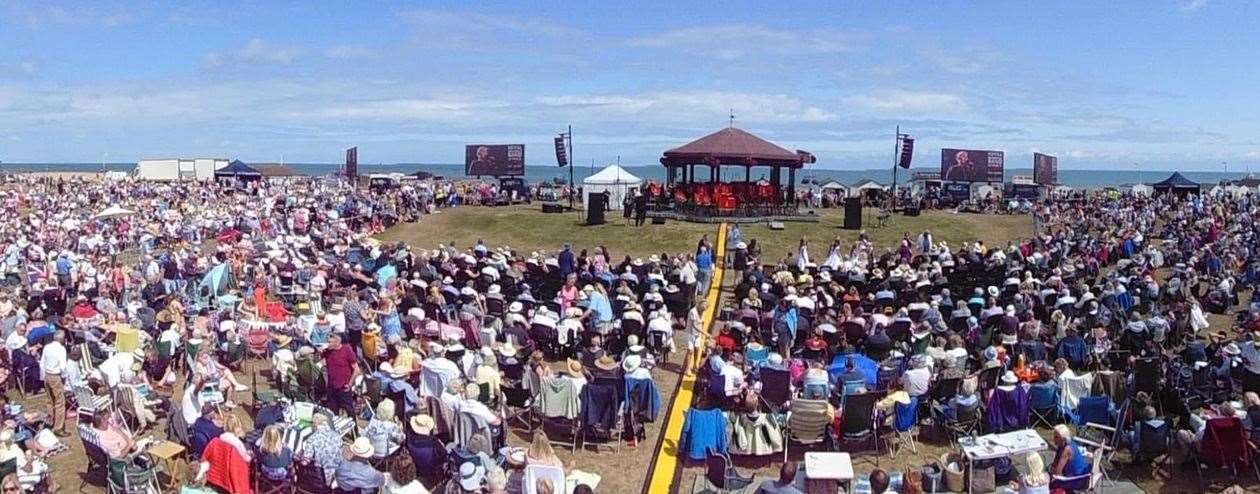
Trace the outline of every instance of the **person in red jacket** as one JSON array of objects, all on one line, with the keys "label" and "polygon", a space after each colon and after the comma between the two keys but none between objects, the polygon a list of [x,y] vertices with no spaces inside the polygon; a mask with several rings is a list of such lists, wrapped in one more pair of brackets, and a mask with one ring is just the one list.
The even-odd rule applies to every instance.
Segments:
[{"label": "person in red jacket", "polygon": [[219,438],[214,438],[206,447],[202,455],[202,463],[209,465],[206,475],[207,483],[236,494],[251,494],[250,468],[246,460],[234,446]]}]

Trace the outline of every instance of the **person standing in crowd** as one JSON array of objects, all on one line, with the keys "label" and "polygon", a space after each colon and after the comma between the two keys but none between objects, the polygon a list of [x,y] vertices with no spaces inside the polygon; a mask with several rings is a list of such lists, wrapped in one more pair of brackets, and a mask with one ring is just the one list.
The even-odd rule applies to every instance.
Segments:
[{"label": "person standing in crowd", "polygon": [[67,383],[62,376],[67,366],[67,351],[64,345],[65,339],[65,331],[56,331],[53,336],[53,341],[43,348],[40,360],[40,367],[50,400],[52,408],[53,430],[60,437],[68,436],[66,421],[67,406],[65,392]]},{"label": "person standing in crowd", "polygon": [[328,400],[330,409],[335,413],[342,413],[353,415],[355,398],[350,386],[355,376],[359,373],[357,357],[352,349],[343,343],[340,335],[332,335],[329,339],[328,346],[323,352],[323,359],[327,375]]}]

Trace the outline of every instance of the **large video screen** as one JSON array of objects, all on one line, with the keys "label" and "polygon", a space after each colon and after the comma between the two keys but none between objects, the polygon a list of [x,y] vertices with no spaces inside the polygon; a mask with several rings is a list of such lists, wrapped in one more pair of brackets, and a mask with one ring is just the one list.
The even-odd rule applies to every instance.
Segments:
[{"label": "large video screen", "polygon": [[466,159],[465,163],[466,175],[473,176],[487,175],[492,176],[515,176],[524,174],[524,144],[497,145],[478,144],[466,146]]},{"label": "large video screen", "polygon": [[1044,185],[1052,185],[1057,183],[1057,157],[1039,153],[1034,153],[1034,162],[1033,166],[1034,176],[1034,183]]},{"label": "large video screen", "polygon": [[986,182],[1002,182],[1004,178],[1004,153],[1000,151],[947,149],[942,149],[941,170],[941,179],[947,181]]}]

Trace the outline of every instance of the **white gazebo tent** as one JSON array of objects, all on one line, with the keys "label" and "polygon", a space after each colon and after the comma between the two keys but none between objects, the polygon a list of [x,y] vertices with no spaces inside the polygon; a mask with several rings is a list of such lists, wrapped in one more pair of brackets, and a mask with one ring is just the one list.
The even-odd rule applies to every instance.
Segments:
[{"label": "white gazebo tent", "polygon": [[848,197],[848,187],[841,183],[835,180],[830,180],[821,186],[823,193],[831,193],[840,198]]},{"label": "white gazebo tent", "polygon": [[1153,188],[1147,184],[1143,184],[1139,183],[1132,186],[1131,193],[1136,196],[1151,196],[1153,192]]},{"label": "white gazebo tent", "polygon": [[588,208],[590,194],[607,193],[609,197],[607,207],[611,209],[620,209],[626,197],[631,197],[633,190],[639,188],[643,183],[642,179],[630,173],[620,166],[614,164],[608,166],[583,180],[583,207]]}]

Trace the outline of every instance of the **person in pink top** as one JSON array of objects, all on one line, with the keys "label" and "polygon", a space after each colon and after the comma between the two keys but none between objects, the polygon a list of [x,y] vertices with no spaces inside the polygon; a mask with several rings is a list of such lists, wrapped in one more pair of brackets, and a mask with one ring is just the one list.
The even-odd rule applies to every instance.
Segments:
[{"label": "person in pink top", "polygon": [[557,295],[560,300],[561,312],[562,313],[572,306],[578,295],[578,287],[576,286],[577,278],[576,274],[569,274],[566,278],[564,284]]}]

